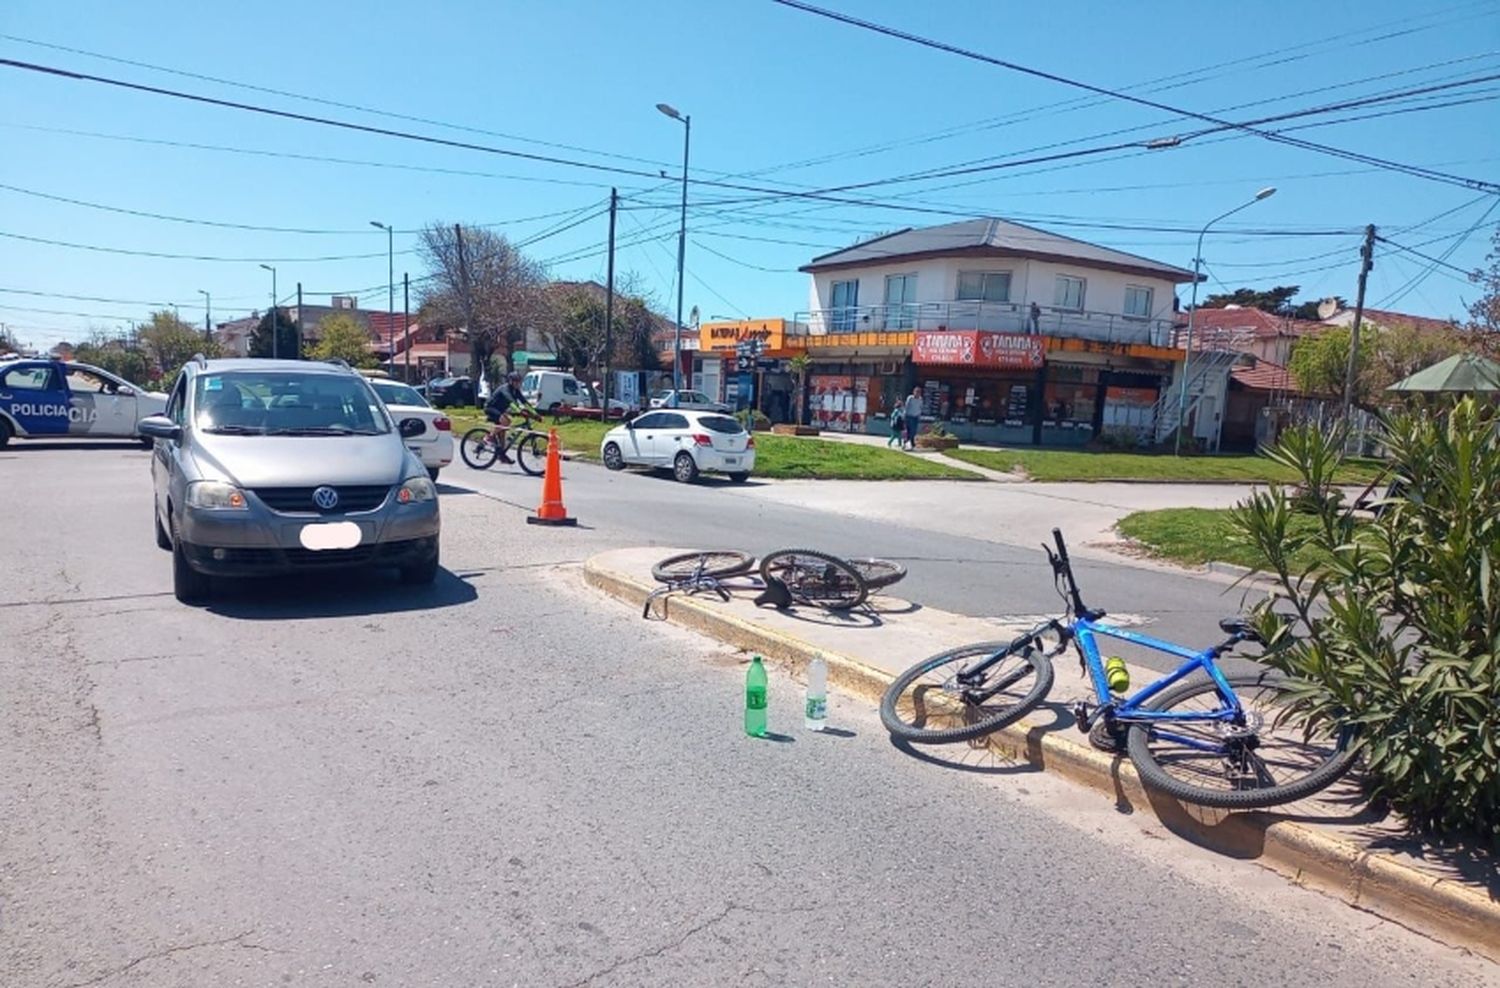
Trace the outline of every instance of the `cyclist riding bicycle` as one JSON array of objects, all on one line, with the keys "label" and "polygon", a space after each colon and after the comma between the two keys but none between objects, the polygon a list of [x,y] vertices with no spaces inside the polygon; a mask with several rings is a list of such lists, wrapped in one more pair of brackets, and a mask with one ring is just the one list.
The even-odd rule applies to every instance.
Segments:
[{"label": "cyclist riding bicycle", "polygon": [[511,424],[510,409],[516,406],[522,413],[534,413],[535,409],[528,405],[522,396],[520,388],[521,376],[517,371],[511,371],[507,377],[506,383],[495,388],[484,409],[485,419],[493,425],[487,437],[488,441],[493,442],[498,450],[498,458],[503,462],[508,464],[513,462],[505,451],[505,435]]}]

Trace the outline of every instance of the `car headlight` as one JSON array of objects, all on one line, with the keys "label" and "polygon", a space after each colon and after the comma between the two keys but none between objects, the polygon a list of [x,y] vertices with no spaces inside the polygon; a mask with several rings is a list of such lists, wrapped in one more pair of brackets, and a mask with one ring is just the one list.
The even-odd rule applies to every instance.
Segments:
[{"label": "car headlight", "polygon": [[246,510],[248,506],[244,492],[233,484],[217,481],[198,481],[188,484],[186,499],[188,506],[199,509],[216,510]]},{"label": "car headlight", "polygon": [[426,476],[411,477],[403,482],[397,493],[396,498],[399,504],[409,504],[435,500],[437,496],[436,488],[432,481]]}]

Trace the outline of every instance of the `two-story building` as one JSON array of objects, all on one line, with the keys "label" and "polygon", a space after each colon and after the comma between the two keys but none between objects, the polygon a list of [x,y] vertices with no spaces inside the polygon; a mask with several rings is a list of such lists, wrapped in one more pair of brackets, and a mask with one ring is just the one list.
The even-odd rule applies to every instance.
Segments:
[{"label": "two-story building", "polygon": [[1082,445],[1108,428],[1133,429],[1147,440],[1175,427],[1177,406],[1169,396],[1184,354],[1175,337],[1176,286],[1195,277],[1189,270],[999,219],[981,218],[934,227],[899,231],[815,258],[799,270],[811,274],[810,309],[796,317],[808,326],[809,405],[824,428],[884,432],[890,406],[917,387],[923,393],[925,414],[962,439],[1007,444]]}]

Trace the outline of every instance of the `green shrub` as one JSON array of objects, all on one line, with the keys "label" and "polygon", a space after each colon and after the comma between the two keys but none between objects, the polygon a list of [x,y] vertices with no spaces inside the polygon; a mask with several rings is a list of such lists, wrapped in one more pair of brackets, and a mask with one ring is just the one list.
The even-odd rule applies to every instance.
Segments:
[{"label": "green shrub", "polygon": [[743,409],[735,413],[735,417],[747,431],[762,431],[769,430],[772,423],[768,416],[757,410]]},{"label": "green shrub", "polygon": [[[1324,436],[1311,426],[1289,430],[1268,456],[1300,473],[1304,522],[1293,521],[1298,511],[1287,491],[1276,487],[1256,494],[1233,511],[1234,537],[1263,555],[1280,591],[1257,609],[1260,629],[1269,642],[1266,661],[1289,675],[1296,690],[1291,712],[1316,724],[1351,723],[1365,759],[1367,793],[1401,812],[1414,829],[1436,834],[1469,835],[1500,845],[1500,587],[1493,570],[1500,561],[1500,445],[1495,408],[1466,397],[1442,413],[1401,414],[1384,422],[1395,492],[1370,519],[1356,519],[1330,492],[1334,470],[1341,461],[1341,436]],[[1310,545],[1323,562],[1303,576],[1289,563],[1292,555]]]},{"label": "green shrub", "polygon": [[1091,445],[1098,449],[1108,451],[1135,451],[1141,446],[1141,436],[1136,429],[1126,426],[1108,426],[1101,430],[1100,434],[1094,439]]}]

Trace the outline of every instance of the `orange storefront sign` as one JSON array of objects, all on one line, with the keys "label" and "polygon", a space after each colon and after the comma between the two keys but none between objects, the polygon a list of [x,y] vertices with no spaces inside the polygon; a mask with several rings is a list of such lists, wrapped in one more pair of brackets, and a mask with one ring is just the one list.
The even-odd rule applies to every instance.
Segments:
[{"label": "orange storefront sign", "polygon": [[941,365],[995,368],[1036,368],[1042,366],[1045,358],[1044,338],[1034,335],[998,333],[982,331],[917,331],[913,347],[913,363],[920,365]]},{"label": "orange storefront sign", "polygon": [[761,341],[766,353],[785,349],[788,344],[785,319],[768,319],[705,323],[700,326],[700,351],[733,352],[739,344],[755,340]]}]

